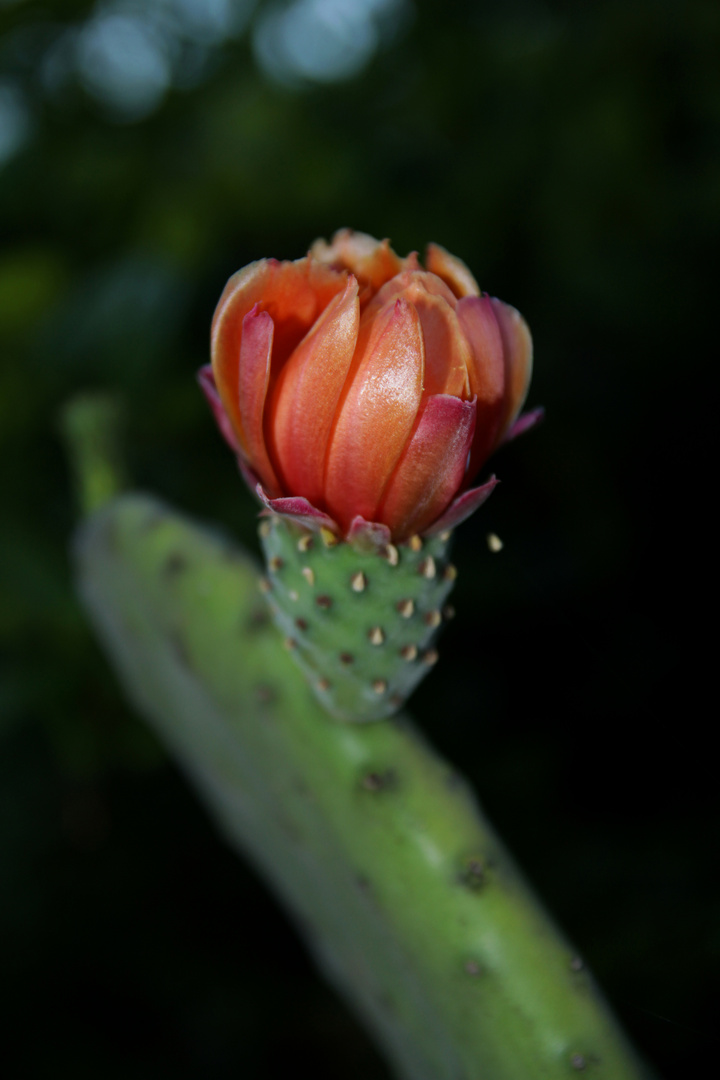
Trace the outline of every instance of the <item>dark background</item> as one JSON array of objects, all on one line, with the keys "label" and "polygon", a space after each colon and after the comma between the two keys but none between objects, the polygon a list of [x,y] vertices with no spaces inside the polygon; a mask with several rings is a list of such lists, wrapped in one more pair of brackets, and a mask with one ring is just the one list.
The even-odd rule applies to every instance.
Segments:
[{"label": "dark background", "polygon": [[[708,457],[714,427],[720,183],[720,5],[711,1],[414,3],[409,0],[297,0],[289,5],[202,0],[4,2],[0,4],[0,477],[0,739],[0,1014],[9,1026],[1,1048],[12,1077],[274,1077],[309,1068],[317,1079],[388,1076],[365,1036],[314,973],[293,931],[253,873],[227,850],[163,750],[127,705],[74,599],[67,549],[77,510],[57,428],[60,406],[81,389],[110,389],[124,400],[127,461],[134,482],[254,543],[254,507],[196,389],[193,372],[207,359],[208,320],[227,276],[253,258],[298,258],[314,238],[346,225],[391,238],[400,254],[436,240],[467,261],[483,287],[518,306],[534,331],[537,367],[529,404],[545,404],[547,422],[492,462],[504,483],[457,537],[458,617],[444,639],[444,656],[412,709],[439,749],[472,778],[491,817],[551,909],[597,974],[634,1040],[666,1079],[704,1075],[718,1054],[717,758],[708,734],[716,724],[716,621],[712,577],[717,479]],[[506,543],[499,555],[487,550],[489,530]]]}]

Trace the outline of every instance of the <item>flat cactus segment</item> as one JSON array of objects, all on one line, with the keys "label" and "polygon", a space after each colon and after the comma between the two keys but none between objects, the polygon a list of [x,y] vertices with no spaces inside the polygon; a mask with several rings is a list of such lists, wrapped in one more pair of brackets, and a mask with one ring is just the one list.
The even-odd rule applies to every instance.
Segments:
[{"label": "flat cactus segment", "polygon": [[295,917],[322,969],[373,1031],[399,1078],[414,1080],[559,1080],[581,1073],[595,1080],[639,1080],[644,1074],[597,993],[592,980],[523,883],[462,779],[420,739],[406,720],[390,720],[381,724],[339,724],[322,711],[278,640],[259,590],[257,573],[251,562],[228,542],[148,498],[129,495],[109,505],[81,528],[75,548],[80,594],[127,691],[179,760],[231,841],[251,859]]},{"label": "flat cactus segment", "polygon": [[303,670],[316,696],[328,711],[341,720],[370,721],[386,718],[398,710],[439,658],[433,641],[444,619],[445,603],[457,574],[448,559],[449,533],[423,541],[417,536],[410,543],[376,552],[361,552],[351,544],[301,530],[276,515],[261,522],[260,533],[268,568],[266,591],[271,610],[289,651]]}]

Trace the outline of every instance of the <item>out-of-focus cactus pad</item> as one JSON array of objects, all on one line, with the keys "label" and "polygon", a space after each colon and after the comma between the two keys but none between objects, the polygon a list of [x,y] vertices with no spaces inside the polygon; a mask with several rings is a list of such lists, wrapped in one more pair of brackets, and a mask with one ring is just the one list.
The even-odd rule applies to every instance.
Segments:
[{"label": "out-of-focus cactus pad", "polygon": [[[318,705],[279,642],[258,589],[258,575],[251,561],[231,544],[149,498],[126,495],[86,521],[75,544],[79,586],[87,609],[127,692],[187,772],[230,841],[249,857],[296,919],[319,965],[379,1040],[397,1076],[407,1080],[557,1080],[582,1072],[595,1080],[638,1080],[643,1074],[584,968],[522,881],[462,779],[400,718],[376,724],[338,724]],[[248,932],[238,912],[238,934]]]}]

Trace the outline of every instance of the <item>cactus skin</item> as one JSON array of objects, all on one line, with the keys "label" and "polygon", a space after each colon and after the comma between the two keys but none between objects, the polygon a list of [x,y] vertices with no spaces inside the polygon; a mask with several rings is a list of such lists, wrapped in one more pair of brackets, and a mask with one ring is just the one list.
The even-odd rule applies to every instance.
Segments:
[{"label": "cactus skin", "polygon": [[228,544],[147,497],[126,496],[110,504],[81,527],[76,546],[78,580],[84,603],[132,699],[157,730],[192,779],[229,839],[253,861],[297,920],[321,968],[373,1031],[399,1077],[408,1080],[554,1080],[582,1073],[596,1080],[637,1080],[646,1075],[615,1024],[588,974],[538,905],[480,811],[465,782],[423,742],[407,722],[396,718],[381,724],[338,724],[323,712],[279,643],[257,590],[257,574],[249,560]]},{"label": "cactus skin", "polygon": [[298,662],[323,707],[340,720],[375,721],[394,714],[439,658],[431,644],[441,623],[450,614],[444,604],[456,578],[455,568],[448,561],[449,533],[423,540],[415,536],[410,543],[364,552],[349,543],[301,529],[276,515],[263,520],[259,531],[268,569],[267,595],[274,618],[294,659]]}]

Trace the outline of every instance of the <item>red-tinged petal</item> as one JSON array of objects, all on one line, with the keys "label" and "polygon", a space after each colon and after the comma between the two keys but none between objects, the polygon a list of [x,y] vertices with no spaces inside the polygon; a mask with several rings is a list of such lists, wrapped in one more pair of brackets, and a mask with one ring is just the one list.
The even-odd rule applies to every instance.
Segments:
[{"label": "red-tinged petal", "polygon": [[500,442],[519,414],[528,392],[532,371],[533,346],[529,328],[520,314],[515,308],[493,297],[492,304],[500,329],[503,342],[506,378],[505,409],[498,440]]},{"label": "red-tinged petal", "polygon": [[335,296],[289,359],[278,378],[267,414],[266,432],[276,466],[282,478],[284,489],[305,497],[314,503],[322,502],[325,459],[328,441],[339,401],[352,360],[357,340],[359,321],[358,284],[351,274],[344,292]]},{"label": "red-tinged petal", "polygon": [[403,262],[392,250],[387,239],[380,241],[366,234],[348,229],[343,229],[335,233],[330,244],[321,239],[314,242],[310,250],[310,256],[314,259],[337,268],[349,270],[363,286],[369,285],[374,292],[403,269]]},{"label": "red-tinged petal", "polygon": [[270,498],[263,488],[262,483],[257,483],[255,490],[258,497],[266,508],[266,512],[276,514],[296,524],[313,531],[318,532],[322,529],[327,529],[337,535],[339,531],[337,523],[328,515],[319,510],[305,498],[292,496],[288,497]]},{"label": "red-tinged petal", "polygon": [[280,487],[266,448],[263,430],[263,420],[266,396],[269,381],[274,329],[273,320],[267,312],[258,311],[257,305],[243,318],[239,363],[238,394],[240,420],[244,434],[248,457],[261,480],[274,493],[279,493]]},{"label": "red-tinged petal", "polygon": [[384,524],[377,522],[369,522],[358,514],[351,522],[345,539],[358,551],[366,553],[380,553],[386,550],[392,539],[390,529]]},{"label": "red-tinged petal", "polygon": [[424,530],[424,535],[432,535],[454,528],[478,509],[488,498],[499,482],[493,475],[487,482],[479,487],[468,490],[463,493],[454,500],[440,518]]},{"label": "red-tinged petal", "polygon": [[432,243],[427,246],[425,262],[427,270],[441,278],[451,289],[457,298],[480,295],[480,289],[474,277],[464,262],[438,245]]},{"label": "red-tinged petal", "polygon": [[201,389],[212,411],[217,425],[221,433],[233,451],[238,454],[243,452],[232,425],[222,404],[215,382],[211,365],[204,365],[198,372],[197,377]]},{"label": "red-tinged petal", "polygon": [[288,358],[335,294],[344,290],[347,276],[345,272],[339,273],[331,268],[317,264],[306,257],[295,261],[275,263],[272,277],[259,300],[261,310],[269,312],[275,325],[271,379],[276,376]]},{"label": "red-tinged petal", "polygon": [[240,417],[238,390],[240,343],[242,332],[242,322],[245,316],[259,300],[273,275],[273,266],[270,260],[261,260],[242,269],[229,279],[216,307],[211,327],[211,351],[213,372],[216,386],[225,410],[243,448],[247,453],[247,444]]},{"label": "red-tinged petal", "polygon": [[214,349],[218,336],[227,332],[228,315],[234,313],[239,307],[241,311],[241,319],[257,300],[258,296],[271,278],[276,261],[268,258],[251,263],[239,270],[228,279],[214,312],[211,327],[211,344]]},{"label": "red-tinged petal", "polygon": [[506,384],[504,347],[500,329],[490,297],[469,296],[459,301],[456,311],[459,323],[470,345],[471,357],[468,368],[471,393],[477,396],[477,420],[474,440],[467,472],[469,482],[498,443],[505,414],[505,390]]},{"label": "red-tinged petal", "polygon": [[377,520],[376,510],[385,487],[412,429],[422,396],[424,365],[423,337],[419,317],[413,306],[399,298],[386,312],[362,329],[331,439],[326,468],[325,505],[345,529],[357,514],[369,521]]},{"label": "red-tinged petal", "polygon": [[420,533],[441,514],[462,484],[476,421],[476,401],[466,402],[448,395],[437,395],[424,401],[420,409],[414,430],[398,462],[382,501],[378,516],[390,527],[393,537],[401,540],[415,533]]},{"label": "red-tinged petal", "polygon": [[533,428],[544,419],[545,411],[543,407],[538,407],[521,415],[512,425],[504,437],[503,443],[506,443],[525,433]]},{"label": "red-tinged petal", "polygon": [[268,259],[251,264],[230,277],[214,313],[211,335],[212,364],[218,391],[226,411],[241,443],[247,449],[246,437],[240,417],[238,392],[240,344],[244,318],[256,304],[271,316],[275,325],[271,376],[276,373],[335,293],[344,290],[346,276],[329,267],[313,264],[306,258],[291,263]]},{"label": "red-tinged petal", "polygon": [[248,488],[253,495],[258,495],[258,487],[261,486],[259,479],[253,468],[248,463],[243,454],[238,454],[236,458],[237,464],[242,477]]}]

